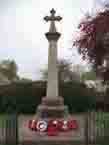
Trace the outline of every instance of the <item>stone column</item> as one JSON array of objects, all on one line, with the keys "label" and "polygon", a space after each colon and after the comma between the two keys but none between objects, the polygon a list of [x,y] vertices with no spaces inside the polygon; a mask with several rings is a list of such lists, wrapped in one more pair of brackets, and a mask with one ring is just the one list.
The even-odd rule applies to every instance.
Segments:
[{"label": "stone column", "polygon": [[59,97],[58,90],[58,76],[57,59],[57,43],[59,39],[61,34],[58,32],[57,31],[55,25],[55,21],[60,21],[62,18],[59,16],[55,16],[55,12],[56,13],[54,9],[50,10],[51,16],[48,16],[44,17],[44,20],[48,22],[49,20],[50,22],[50,26],[49,33],[48,31],[45,35],[49,43],[48,58],[48,76],[47,87],[47,91],[46,98],[45,96],[42,100],[42,104],[38,106],[37,112],[38,116],[41,116],[42,118],[47,117],[62,117],[66,115],[64,114],[68,114],[64,112],[68,112],[68,110],[67,106],[64,106],[64,102],[62,97]]},{"label": "stone column", "polygon": [[51,12],[51,16],[47,16],[43,19],[46,21],[50,21],[50,26],[49,33],[48,31],[45,35],[49,43],[49,47],[48,60],[48,80],[47,84],[48,82],[47,87],[47,98],[52,99],[53,99],[57,98],[58,94],[58,75],[57,60],[57,42],[60,36],[60,33],[56,31],[55,22],[56,21],[60,21],[62,18],[58,16],[55,16],[55,10],[53,9],[49,12]]},{"label": "stone column", "polygon": [[57,42],[55,40],[51,40],[49,43],[49,48],[48,63],[48,77],[47,92],[47,97],[51,99],[55,97],[55,99],[58,95],[58,77],[57,62]]}]

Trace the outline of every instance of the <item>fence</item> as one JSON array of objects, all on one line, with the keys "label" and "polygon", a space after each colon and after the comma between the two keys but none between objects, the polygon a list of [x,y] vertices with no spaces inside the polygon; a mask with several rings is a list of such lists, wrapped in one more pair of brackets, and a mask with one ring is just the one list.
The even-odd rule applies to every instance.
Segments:
[{"label": "fence", "polygon": [[95,145],[108,145],[109,143],[109,112],[104,112],[100,111],[96,112],[95,111],[93,112],[89,112],[87,113],[86,122],[86,126],[85,130],[86,134],[86,145],[90,145],[88,144]]},{"label": "fence", "polygon": [[0,115],[0,143],[4,145],[6,144],[7,145],[17,145],[18,139],[18,135],[17,120],[17,116],[18,115],[14,114],[7,115],[9,114],[5,115]]}]

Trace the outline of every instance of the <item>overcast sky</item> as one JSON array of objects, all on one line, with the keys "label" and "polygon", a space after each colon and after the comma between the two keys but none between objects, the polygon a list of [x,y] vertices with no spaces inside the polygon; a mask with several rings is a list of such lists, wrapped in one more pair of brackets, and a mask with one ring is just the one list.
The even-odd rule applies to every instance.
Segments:
[{"label": "overcast sky", "polygon": [[58,44],[58,57],[61,58],[71,59],[74,63],[80,63],[84,64],[81,60],[79,55],[77,54],[75,49],[71,50],[68,49],[72,47],[72,41],[74,33],[79,22],[86,12],[89,11],[91,12],[94,5],[93,4],[93,0],[39,0],[0,0],[0,60],[7,59],[14,59],[18,65],[19,69],[19,74],[23,77],[35,79],[38,79],[40,75],[40,70],[47,64],[48,42],[43,34],[48,31],[49,27],[49,23],[44,22],[43,17],[50,14],[49,12],[51,8],[52,8],[56,9],[57,13],[55,14],[62,16],[63,20],[56,25],[58,30],[62,34]]}]

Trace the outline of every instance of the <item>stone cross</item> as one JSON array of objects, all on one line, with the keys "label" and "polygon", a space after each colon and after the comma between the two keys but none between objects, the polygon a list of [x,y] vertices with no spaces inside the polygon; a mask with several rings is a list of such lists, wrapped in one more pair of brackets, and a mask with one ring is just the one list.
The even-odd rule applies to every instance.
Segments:
[{"label": "stone cross", "polygon": [[60,21],[62,18],[59,16],[55,16],[56,11],[53,9],[50,11],[51,15],[52,16],[48,16],[44,17],[44,20],[48,22],[49,21]]},{"label": "stone cross", "polygon": [[44,19],[46,22],[51,21],[51,24],[49,32],[56,32],[56,30],[55,23],[53,22],[58,21],[59,21],[63,18],[59,16],[55,16],[56,11],[53,9],[50,11],[51,15],[52,16],[45,16]]},{"label": "stone cross", "polygon": [[50,25],[49,33],[48,31],[45,35],[47,39],[49,42],[48,57],[48,76],[47,89],[47,93],[46,97],[49,99],[56,99],[58,96],[58,75],[57,60],[57,40],[58,40],[60,36],[60,32],[59,34],[56,30],[55,23],[55,21],[60,21],[62,18],[59,16],[55,16],[55,12],[56,13],[54,9],[53,9],[50,11],[51,15],[52,16],[48,16],[44,17],[44,19],[47,23],[49,21],[51,22]]}]

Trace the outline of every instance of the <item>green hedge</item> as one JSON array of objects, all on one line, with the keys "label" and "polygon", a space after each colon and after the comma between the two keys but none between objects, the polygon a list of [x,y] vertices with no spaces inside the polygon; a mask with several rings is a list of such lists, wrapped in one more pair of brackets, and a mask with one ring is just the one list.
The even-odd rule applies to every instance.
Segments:
[{"label": "green hedge", "polygon": [[[5,113],[5,112],[9,113],[13,112],[24,113],[34,113],[36,112],[36,108],[41,102],[41,98],[45,96],[46,96],[46,83],[42,82],[41,81],[40,85],[28,83],[26,84],[15,84],[10,88],[3,92],[0,98],[0,113]],[[95,96],[94,92],[87,89],[84,84],[79,83],[75,82],[70,82],[68,83],[60,84],[59,89],[59,95],[63,97],[64,97],[65,104],[68,105],[70,113],[71,112],[80,112],[85,111],[89,109],[91,109],[95,107]]]}]

